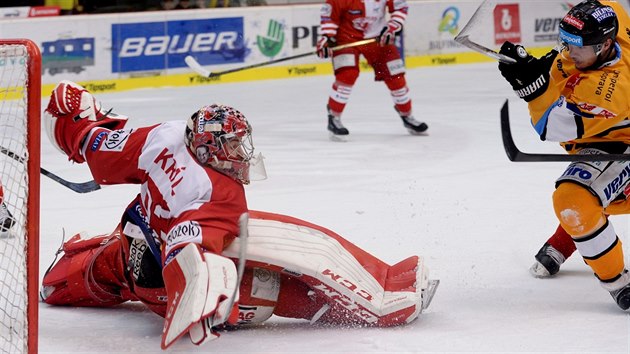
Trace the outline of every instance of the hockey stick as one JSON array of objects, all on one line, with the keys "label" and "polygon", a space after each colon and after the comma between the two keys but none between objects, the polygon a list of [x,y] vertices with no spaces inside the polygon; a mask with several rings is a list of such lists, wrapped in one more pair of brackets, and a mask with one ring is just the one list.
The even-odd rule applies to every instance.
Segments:
[{"label": "hockey stick", "polygon": [[[101,186],[93,180],[81,183],[77,183],[68,181],[53,173],[41,167],[40,168],[40,173],[44,175],[77,193],[87,193],[95,191],[101,189]],[[10,157],[19,162],[24,162],[24,158],[20,157],[15,153],[3,147],[0,147],[0,152]]]},{"label": "hockey stick", "polygon": [[471,49],[495,59],[499,61],[507,64],[511,64],[516,63],[516,60],[512,58],[505,55],[499,53],[493,50],[481,45],[470,40],[469,35],[462,36],[458,35],[453,39],[457,42]]},{"label": "hockey stick", "polygon": [[[497,52],[478,43],[474,42],[470,39],[470,34],[471,28],[480,22],[483,22],[483,15],[491,5],[494,11],[495,4],[488,0],[484,0],[479,7],[478,7],[464,27],[454,39],[458,43],[480,53],[507,64],[512,64],[516,63],[516,60],[503,54]],[[564,46],[559,44],[553,48],[559,53],[563,50]]]},{"label": "hockey stick", "polygon": [[[200,75],[208,78],[217,77],[222,75],[250,69],[269,65],[277,63],[305,57],[316,54],[318,51],[314,51],[269,61],[250,65],[218,72],[212,72],[204,68],[191,56],[186,56],[185,61],[188,67]],[[357,46],[368,44],[376,41],[376,38],[371,38],[337,46],[330,48],[334,51]]]},{"label": "hockey stick", "polygon": [[248,229],[248,225],[249,217],[248,213],[243,213],[239,219],[239,255],[237,271],[237,285],[228,303],[227,309],[231,309],[234,304],[243,276],[245,268],[246,260],[246,253],[249,234]]},{"label": "hockey stick", "polygon": [[488,0],[484,0],[475,11],[469,20],[460,32],[454,39],[458,43],[480,53],[507,64],[517,63],[515,59],[509,57],[499,53],[491,49],[474,42],[470,39],[468,31],[478,22],[482,22],[482,16],[490,5]]},{"label": "hockey stick", "polygon": [[507,99],[501,109],[501,114],[500,121],[503,144],[507,155],[510,161],[517,162],[564,162],[587,161],[625,161],[630,160],[630,154],[558,154],[536,153],[526,153],[519,150],[514,141],[511,131],[509,119],[509,114],[508,101]]}]

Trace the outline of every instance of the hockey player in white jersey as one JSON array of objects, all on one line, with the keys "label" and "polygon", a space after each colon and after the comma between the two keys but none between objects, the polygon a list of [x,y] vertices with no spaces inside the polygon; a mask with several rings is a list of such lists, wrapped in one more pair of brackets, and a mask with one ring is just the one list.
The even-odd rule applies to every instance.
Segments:
[{"label": "hockey player in white jersey", "polygon": [[[89,92],[75,83],[62,81],[53,91],[45,116],[52,142],[74,162],[87,162],[96,181],[102,184],[140,184],[140,193],[127,207],[117,228],[110,234],[93,237],[77,234],[65,243],[58,253],[62,257],[52,265],[44,276],[41,293],[43,301],[52,305],[92,306],[105,307],[128,301],[140,301],[165,319],[161,345],[164,350],[185,334],[197,345],[218,337],[220,328],[263,322],[273,315],[305,319],[310,322],[370,326],[392,326],[412,322],[428,306],[437,286],[437,281],[430,281],[422,257],[412,256],[391,266],[362,250],[328,229],[288,216],[248,210],[243,185],[248,183],[256,170],[263,171],[262,160],[254,154],[250,125],[244,115],[232,107],[217,104],[202,107],[187,120],[169,122],[146,127],[124,129],[127,119],[104,110]],[[241,283],[235,263],[245,265]],[[249,224],[238,223],[243,214],[250,216]],[[240,262],[239,251],[246,243],[247,251]]]}]

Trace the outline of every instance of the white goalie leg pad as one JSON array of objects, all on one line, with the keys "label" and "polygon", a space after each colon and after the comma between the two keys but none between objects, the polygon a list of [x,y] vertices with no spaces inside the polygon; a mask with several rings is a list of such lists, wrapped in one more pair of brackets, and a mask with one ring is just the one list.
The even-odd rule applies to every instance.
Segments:
[{"label": "white goalie leg pad", "polygon": [[[414,256],[404,260],[390,268],[390,275],[388,272],[387,287],[394,290],[385,292],[381,307],[384,314],[390,314],[380,318],[379,325],[384,326],[389,326],[403,323],[409,323],[416,319],[430,304],[439,284],[439,280],[429,280],[429,270],[424,263],[424,258],[418,256]],[[402,310],[405,314],[398,313],[397,311]],[[412,259],[416,262],[411,263]]]},{"label": "white goalie leg pad", "polygon": [[[236,283],[236,267],[232,261],[224,257],[209,253],[202,253],[198,245],[191,243],[182,249],[164,268],[163,274],[167,290],[168,299],[167,312],[162,337],[162,348],[166,349],[186,332],[191,331],[191,340],[197,345],[218,336],[212,336],[211,328],[226,321],[232,311],[225,308],[228,301],[223,301],[230,298],[235,291]],[[208,332],[203,322],[207,322]]]},{"label": "white goalie leg pad", "polygon": [[[354,254],[335,238],[317,229],[302,225],[285,222],[252,218],[249,222],[249,235],[247,260],[258,261],[281,267],[282,272],[303,280],[335,301],[359,318],[370,324],[379,324],[381,319],[395,312],[416,306],[418,312],[411,317],[415,318],[427,306],[435,290],[424,293],[420,290],[429,289],[428,273],[423,264],[418,264],[417,273],[418,279],[413,279],[420,285],[403,291],[385,291],[384,284],[387,279],[376,279],[356,258],[367,256],[363,254]],[[389,267],[374,257],[362,260],[372,267]],[[234,243],[224,251],[223,255],[235,258],[239,249]]]}]

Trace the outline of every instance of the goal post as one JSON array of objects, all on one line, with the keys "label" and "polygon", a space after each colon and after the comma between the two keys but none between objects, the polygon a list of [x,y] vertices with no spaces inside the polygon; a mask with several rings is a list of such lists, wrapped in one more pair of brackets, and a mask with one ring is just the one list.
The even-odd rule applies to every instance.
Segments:
[{"label": "goal post", "polygon": [[[0,210],[0,353],[38,353],[38,339],[39,235],[40,155],[41,75],[41,54],[36,44],[29,39],[1,39],[0,44],[0,148],[6,153],[0,153],[0,183],[3,187],[0,199],[5,208]],[[12,221],[1,223],[2,216],[9,217]],[[13,157],[7,154],[7,151],[12,153]]]}]

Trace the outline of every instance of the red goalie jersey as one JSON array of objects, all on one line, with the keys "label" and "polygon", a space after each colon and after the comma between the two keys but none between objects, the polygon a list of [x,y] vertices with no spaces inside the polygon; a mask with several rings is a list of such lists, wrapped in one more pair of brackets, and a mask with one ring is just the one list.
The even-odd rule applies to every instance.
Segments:
[{"label": "red goalie jersey", "polygon": [[338,44],[343,44],[353,42],[358,40],[377,37],[388,22],[387,12],[391,13],[391,19],[403,24],[407,16],[408,8],[407,4],[405,0],[388,0],[384,1],[372,0],[327,0],[321,10],[321,34],[330,37],[335,37]]},{"label": "red goalie jersey", "polygon": [[[89,238],[79,233],[64,244],[59,253],[63,256],[48,269],[42,282],[42,300],[52,305],[95,306],[105,307],[128,301],[140,301],[165,319],[161,348],[167,348],[186,333],[197,346],[218,336],[216,329],[226,324],[232,325],[265,321],[272,315],[306,319],[316,322],[387,326],[407,323],[415,319],[431,300],[438,282],[429,281],[422,257],[413,256],[390,266],[327,229],[287,216],[251,211],[249,224],[240,216],[248,212],[242,183],[249,183],[249,174],[254,163],[251,128],[243,115],[232,107],[220,105],[204,106],[187,121],[174,121],[147,127],[124,129],[124,119],[103,112],[88,91],[72,82],[62,82],[56,87],[46,112],[53,128],[50,132],[53,142],[75,162],[87,162],[96,181],[103,184],[140,184],[140,193],[125,211],[118,227],[110,234]],[[242,282],[238,283],[237,270],[233,261],[246,266]],[[240,249],[247,249],[243,259],[239,259]]]}]

